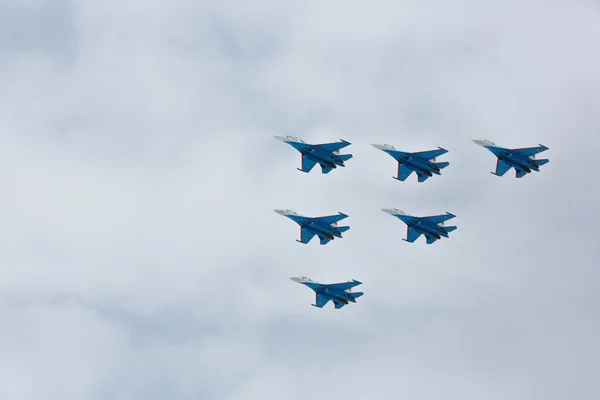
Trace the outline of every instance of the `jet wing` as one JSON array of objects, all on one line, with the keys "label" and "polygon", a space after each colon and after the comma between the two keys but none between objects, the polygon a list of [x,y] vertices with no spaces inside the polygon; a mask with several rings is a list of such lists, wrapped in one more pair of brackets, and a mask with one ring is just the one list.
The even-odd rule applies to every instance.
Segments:
[{"label": "jet wing", "polygon": [[300,240],[297,241],[300,242],[304,244],[306,244],[314,237],[315,233],[312,231],[308,230],[304,228],[301,228],[300,236],[301,236]]},{"label": "jet wing", "polygon": [[456,216],[452,214],[446,213],[447,214],[431,216],[421,217],[419,219],[427,221],[435,224],[439,224],[443,222],[456,217]]},{"label": "jet wing", "polygon": [[421,236],[421,233],[413,229],[409,226],[407,228],[407,238],[403,240],[412,243],[416,240]]},{"label": "jet wing", "polygon": [[414,171],[411,169],[405,166],[402,162],[398,162],[398,175],[397,179],[401,181],[405,181]]},{"label": "jet wing", "polygon": [[419,152],[415,152],[411,153],[412,155],[417,156],[424,159],[429,160],[433,159],[442,155],[448,152],[449,151],[441,148],[436,149],[438,150],[432,150]]},{"label": "jet wing", "polygon": [[512,167],[506,163],[499,158],[497,160],[496,170],[494,174],[498,176],[502,176]]},{"label": "jet wing", "polygon": [[348,215],[342,213],[338,213],[340,214],[318,217],[313,218],[313,219],[325,224],[331,225],[337,222],[346,218],[348,218]]},{"label": "jet wing", "polygon": [[352,282],[337,283],[326,285],[326,286],[343,291],[345,291],[351,288],[359,285],[363,283],[358,281],[353,280]]},{"label": "jet wing", "polygon": [[330,299],[322,295],[317,293],[316,296],[316,301],[314,305],[315,306],[321,308],[326,305],[329,301]]},{"label": "jet wing", "polygon": [[545,146],[541,145],[537,147],[534,147],[510,149],[511,151],[519,154],[526,157],[530,157],[547,150],[549,149]]},{"label": "jet wing", "polygon": [[302,155],[302,168],[300,169],[299,170],[307,173],[311,171],[312,169],[316,164],[316,162],[310,159],[304,155]]},{"label": "jet wing", "polygon": [[328,152],[333,152],[331,153],[338,151],[343,148],[348,146],[352,143],[347,142],[342,139],[340,142],[327,143],[321,144],[316,144],[312,146]]}]

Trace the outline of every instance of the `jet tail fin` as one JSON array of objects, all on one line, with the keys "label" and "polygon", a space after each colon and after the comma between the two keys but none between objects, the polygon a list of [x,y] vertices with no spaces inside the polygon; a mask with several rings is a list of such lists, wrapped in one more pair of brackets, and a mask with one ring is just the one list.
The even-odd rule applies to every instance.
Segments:
[{"label": "jet tail fin", "polygon": [[338,155],[338,156],[342,161],[346,161],[352,158],[354,156],[351,154],[345,154],[341,155]]},{"label": "jet tail fin", "polygon": [[440,169],[442,169],[448,166],[449,166],[450,163],[448,162],[434,162],[433,164],[437,166]]}]

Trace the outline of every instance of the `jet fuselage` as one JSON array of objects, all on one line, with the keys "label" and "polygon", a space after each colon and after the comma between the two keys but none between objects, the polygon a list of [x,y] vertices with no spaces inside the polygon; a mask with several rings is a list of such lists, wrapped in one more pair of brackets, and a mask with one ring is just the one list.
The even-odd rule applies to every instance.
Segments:
[{"label": "jet fuselage", "polygon": [[484,146],[487,148],[495,155],[501,160],[512,167],[516,167],[523,170],[529,174],[532,170],[539,171],[539,166],[535,163],[533,159],[522,155],[505,148],[490,146]]},{"label": "jet fuselage", "polygon": [[419,157],[414,156],[409,153],[396,151],[383,150],[394,157],[398,161],[404,164],[409,168],[415,171],[415,172],[419,172],[430,177],[434,174],[441,175],[440,168],[433,163],[428,160],[423,159]]},{"label": "jet fuselage", "polygon": [[288,142],[291,146],[295,148],[304,156],[318,163],[322,163],[326,165],[330,168],[335,168],[339,165],[340,166],[344,166],[344,161],[337,155],[333,153],[321,150],[317,147],[304,143]]},{"label": "jet fuselage", "polygon": [[410,216],[402,215],[395,215],[400,219],[417,232],[424,234],[429,235],[437,239],[441,239],[441,236],[448,238],[449,237],[448,233],[444,227],[434,223],[424,220],[417,219]]},{"label": "jet fuselage", "polygon": [[357,303],[352,293],[332,288],[325,285],[318,284],[312,283],[303,283],[307,286],[314,290],[316,293],[331,299],[334,299],[342,303],[347,304],[350,302]]},{"label": "jet fuselage", "polygon": [[338,229],[336,227],[320,222],[316,220],[301,216],[289,215],[288,217],[293,220],[297,223],[303,228],[325,237],[331,240],[335,237],[341,238],[342,236]]}]

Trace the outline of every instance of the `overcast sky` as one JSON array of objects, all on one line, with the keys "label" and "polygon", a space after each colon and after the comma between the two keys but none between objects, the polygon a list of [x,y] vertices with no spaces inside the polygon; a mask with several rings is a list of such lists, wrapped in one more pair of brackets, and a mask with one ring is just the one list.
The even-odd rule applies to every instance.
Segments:
[{"label": "overcast sky", "polygon": [[[600,398],[599,216],[600,75],[600,3],[596,0],[455,0],[352,1],[46,0],[0,0],[0,356],[0,398],[4,400],[214,400],[282,399],[549,400]],[[272,137],[287,134],[315,143],[348,139],[354,159],[328,175],[299,173],[300,154]],[[408,152],[446,147],[450,166],[423,184],[395,181],[395,160],[369,144],[388,143]],[[506,147],[548,146],[550,163],[522,179],[492,176],[496,158],[470,140],[486,138]],[[346,212],[351,230],[326,246],[298,244],[299,226],[272,211],[288,207],[308,217]],[[392,207],[420,216],[452,211],[458,230],[433,245],[405,243],[406,225],[379,210]],[[287,278],[303,275],[324,283],[358,279],[365,296],[340,310],[310,307],[315,293]]]}]

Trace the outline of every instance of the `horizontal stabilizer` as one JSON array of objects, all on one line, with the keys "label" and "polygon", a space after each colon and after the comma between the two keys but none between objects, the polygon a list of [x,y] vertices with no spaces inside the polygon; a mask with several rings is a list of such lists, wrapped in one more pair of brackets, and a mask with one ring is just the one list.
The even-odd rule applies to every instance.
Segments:
[{"label": "horizontal stabilizer", "polygon": [[355,299],[356,298],[363,296],[365,294],[362,292],[357,292],[355,293],[351,293]]},{"label": "horizontal stabilizer", "polygon": [[457,229],[457,226],[446,226],[448,227],[444,227],[444,228],[448,233],[453,231]]},{"label": "horizontal stabilizer", "polygon": [[532,160],[533,162],[539,166],[541,166],[547,164],[549,161],[549,159],[538,159],[536,160]]},{"label": "horizontal stabilizer", "polygon": [[327,174],[333,170],[334,169],[325,164],[321,164],[322,174]]},{"label": "horizontal stabilizer", "polygon": [[528,175],[526,174],[528,173],[523,170],[517,169],[516,172],[516,178],[521,178],[525,176],[526,175]]},{"label": "horizontal stabilizer", "polygon": [[418,182],[422,183],[422,182],[426,181],[429,177],[430,176],[421,173],[417,173],[418,175]]},{"label": "horizontal stabilizer", "polygon": [[436,163],[432,163],[440,169],[442,169],[450,165],[450,163],[448,162],[440,162]]},{"label": "horizontal stabilizer", "polygon": [[428,244],[432,244],[437,241],[437,239],[431,236],[426,236],[427,241],[425,242]]},{"label": "horizontal stabilizer", "polygon": [[345,306],[345,303],[342,303],[334,300],[335,308],[336,309],[340,309]]},{"label": "horizontal stabilizer", "polygon": [[320,236],[319,234],[320,244],[321,245],[325,245],[330,242],[331,239],[327,238],[328,237]]},{"label": "horizontal stabilizer", "polygon": [[340,227],[336,227],[339,232],[342,233],[348,231],[350,228],[350,226],[338,226]]},{"label": "horizontal stabilizer", "polygon": [[342,161],[346,161],[352,158],[354,156],[351,154],[345,154],[341,155],[338,155],[338,156]]}]

